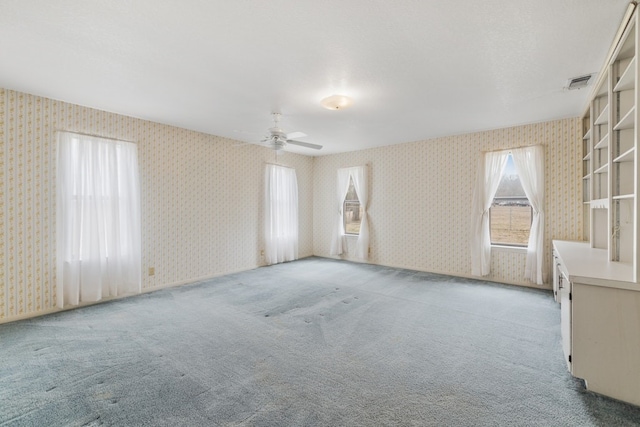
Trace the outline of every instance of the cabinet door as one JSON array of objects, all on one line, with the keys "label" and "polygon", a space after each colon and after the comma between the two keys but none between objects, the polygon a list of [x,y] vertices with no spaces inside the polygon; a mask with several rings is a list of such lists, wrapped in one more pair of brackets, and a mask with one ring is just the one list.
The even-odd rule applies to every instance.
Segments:
[{"label": "cabinet door", "polygon": [[571,287],[571,283],[561,271],[558,271],[558,279],[559,295],[561,307],[561,327],[562,345],[566,363],[569,371],[571,372],[571,353],[572,349],[571,345],[572,319],[572,308]]},{"label": "cabinet door", "polygon": [[573,318],[572,341],[572,375],[585,380],[586,385],[589,390],[640,406],[640,371],[639,367],[640,355],[640,291],[620,289],[572,283],[572,314]]}]

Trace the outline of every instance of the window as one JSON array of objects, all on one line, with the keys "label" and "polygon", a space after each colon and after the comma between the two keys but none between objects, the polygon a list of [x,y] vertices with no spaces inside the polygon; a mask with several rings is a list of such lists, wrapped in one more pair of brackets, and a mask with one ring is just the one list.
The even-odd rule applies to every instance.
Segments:
[{"label": "window", "polygon": [[344,214],[343,217],[345,234],[350,235],[359,235],[363,213],[363,209],[359,200],[352,177],[349,177],[349,186],[343,205],[343,210]]},{"label": "window", "polygon": [[[543,284],[545,279],[544,256],[543,248],[544,244],[544,147],[539,145],[506,150],[483,152],[479,158],[472,203],[471,270],[473,276],[485,276],[491,274],[491,260],[492,244],[527,246],[524,278],[536,284]],[[502,190],[498,195],[498,190],[502,182]],[[499,199],[509,197],[509,202]],[[528,241],[522,236],[529,236]],[[511,178],[514,174],[518,178]]]},{"label": "window", "polygon": [[489,214],[490,220],[490,231],[491,243],[495,245],[522,246],[527,246],[532,222],[533,212],[530,202],[526,195],[521,183],[520,178],[515,169],[513,158],[509,153],[507,163],[491,206]]},{"label": "window", "polygon": [[57,217],[57,266],[58,306],[62,307],[68,304],[76,305],[82,302],[97,301],[103,298],[140,292],[141,270],[141,239],[139,183],[137,157],[137,146],[133,143],[65,132],[60,132],[58,136]]},{"label": "window", "polygon": [[265,170],[265,263],[272,264],[298,259],[298,192],[296,172],[293,168],[267,164]]},{"label": "window", "polygon": [[368,202],[368,179],[367,166],[357,166],[337,169],[335,209],[336,214],[330,251],[330,255],[342,255],[347,253],[348,246],[346,236],[349,235],[358,237],[355,243],[355,258],[363,260],[368,259],[369,247],[369,233],[367,208]]}]

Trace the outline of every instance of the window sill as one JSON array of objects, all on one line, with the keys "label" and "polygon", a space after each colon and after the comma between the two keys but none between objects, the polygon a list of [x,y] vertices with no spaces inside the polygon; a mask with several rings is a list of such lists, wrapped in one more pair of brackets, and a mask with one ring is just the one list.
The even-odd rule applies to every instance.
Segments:
[{"label": "window sill", "polygon": [[349,238],[349,237],[352,238],[357,238],[360,236],[357,234],[345,234],[345,236]]},{"label": "window sill", "polygon": [[491,247],[492,251],[495,250],[502,252],[507,252],[526,253],[527,251],[527,247],[525,246],[517,246],[497,245],[493,245],[492,243]]}]

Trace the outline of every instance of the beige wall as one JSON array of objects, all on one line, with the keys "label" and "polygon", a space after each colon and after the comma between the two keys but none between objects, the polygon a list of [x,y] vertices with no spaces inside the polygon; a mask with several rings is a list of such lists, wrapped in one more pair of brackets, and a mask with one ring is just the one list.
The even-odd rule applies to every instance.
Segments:
[{"label": "beige wall", "polygon": [[[143,275],[143,289],[150,290],[261,266],[263,162],[276,160],[272,150],[252,145],[235,147],[232,140],[20,93],[0,88],[0,188],[3,203],[0,207],[0,322],[38,315],[55,310],[55,129],[76,131],[133,141],[138,143],[141,179],[142,211],[143,273],[155,266],[155,276]],[[328,256],[333,221],[336,168],[368,163],[371,176],[370,189],[371,263],[466,276],[470,275],[469,214],[478,152],[540,143],[546,146],[546,254],[550,254],[550,239],[580,239],[582,228],[579,119],[564,120],[443,138],[315,158],[287,153],[277,161],[297,169],[300,200],[300,257],[312,255]],[[523,285],[524,256],[521,252],[501,251],[494,254],[491,280]]]},{"label": "beige wall", "polygon": [[[275,161],[273,150],[253,145],[234,147],[235,141],[7,90],[0,89],[0,188],[3,203],[0,207],[0,322],[44,313],[54,309],[56,289],[55,282],[55,129],[91,133],[138,143],[141,180],[143,289],[150,289],[193,281],[198,279],[256,267],[261,264],[263,175],[264,161]],[[296,168],[300,195],[300,236],[299,253],[301,257],[313,255],[312,209],[313,158],[292,153],[277,157],[279,162]],[[148,267],[155,267],[155,276],[147,276]]]},{"label": "beige wall", "polygon": [[[316,158],[314,165],[314,254],[328,257],[336,209],[335,200],[336,172],[337,168],[369,164],[370,177],[369,219],[371,228],[371,263],[470,277],[471,271],[469,238],[470,234],[470,212],[477,160],[481,151],[485,151],[540,144],[545,146],[545,180],[546,202],[545,253],[550,261],[551,253],[551,239],[581,240],[582,227],[580,159],[581,139],[578,118],[555,121],[409,143]],[[520,250],[493,250],[491,281],[529,285],[524,279],[525,254]],[[348,237],[350,253],[354,253],[355,238]]]}]

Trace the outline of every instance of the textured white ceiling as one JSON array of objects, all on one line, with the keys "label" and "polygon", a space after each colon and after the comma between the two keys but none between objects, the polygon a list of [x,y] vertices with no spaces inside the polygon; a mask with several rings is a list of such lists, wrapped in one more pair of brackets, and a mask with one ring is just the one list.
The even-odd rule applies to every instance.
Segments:
[{"label": "textured white ceiling", "polygon": [[[325,146],[321,152],[290,146],[288,150],[311,155],[327,154],[580,115],[591,90],[563,91],[567,78],[599,71],[629,1],[623,0],[445,0],[334,0],[314,1],[288,0],[0,0],[0,86],[12,89],[249,142],[258,142],[272,124],[270,112],[283,112],[282,127],[287,131],[303,131],[309,136],[301,140]],[[350,95],[356,101],[350,109],[336,112],[323,109],[318,100],[334,93]]]}]

